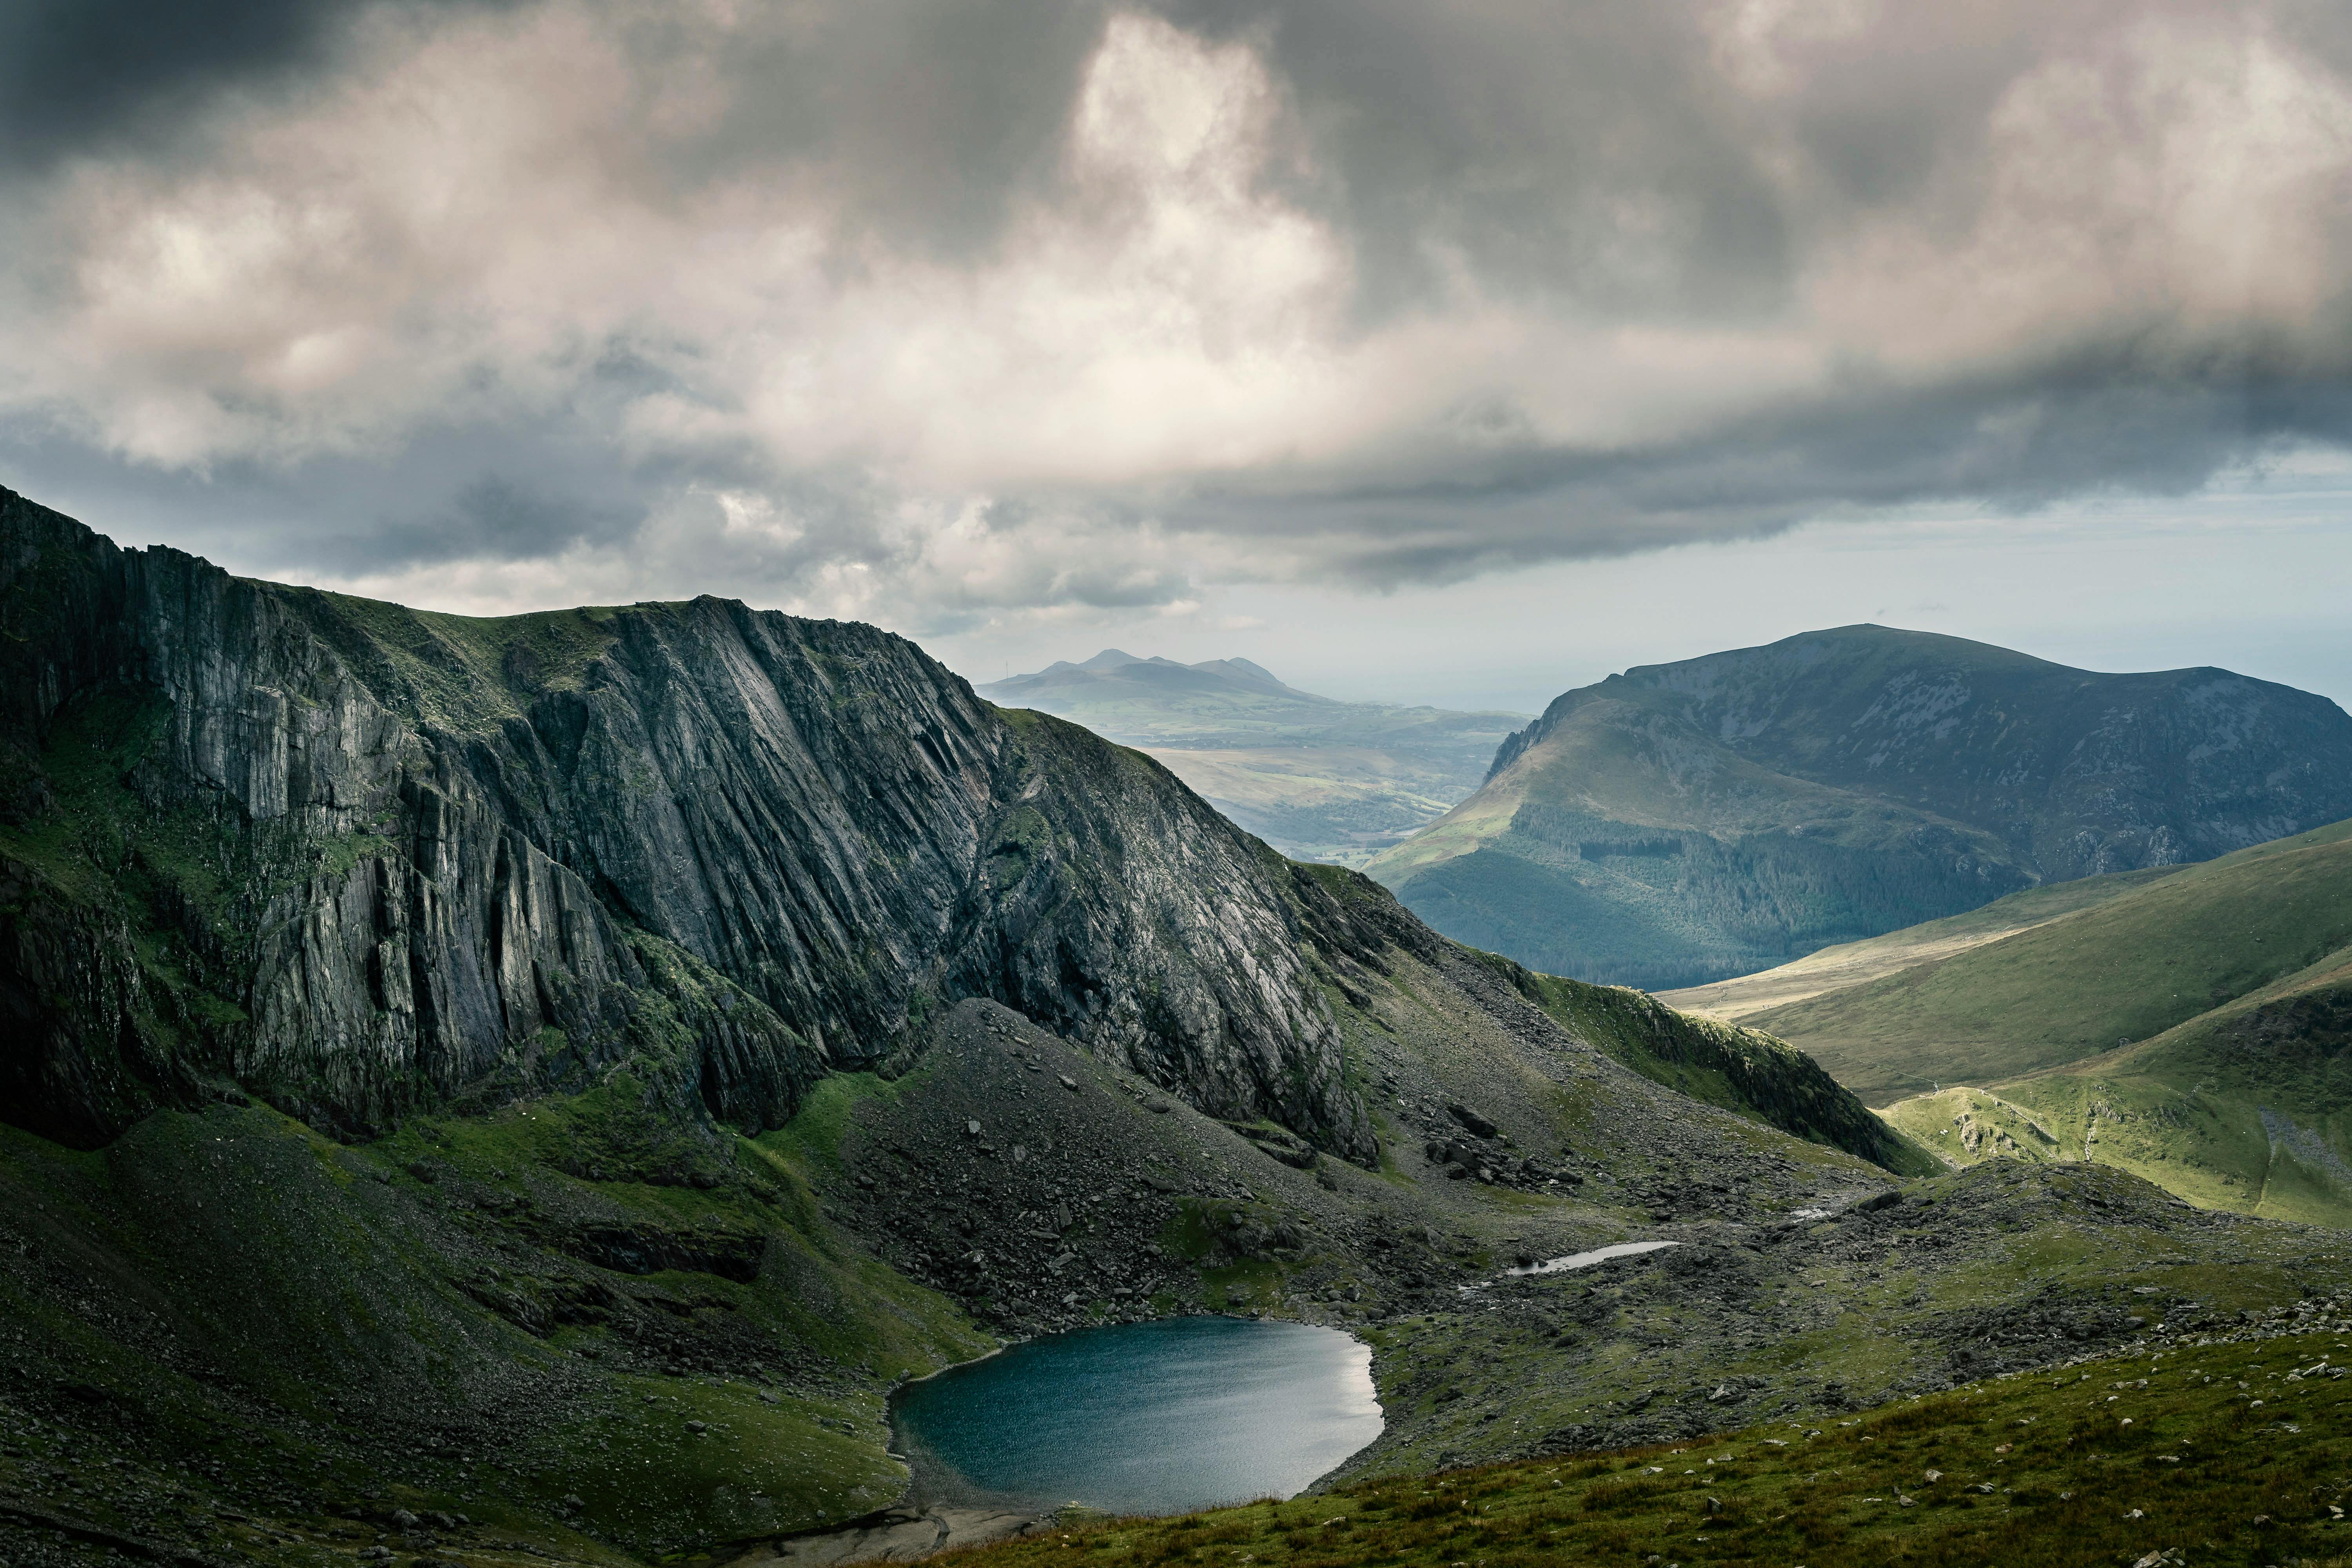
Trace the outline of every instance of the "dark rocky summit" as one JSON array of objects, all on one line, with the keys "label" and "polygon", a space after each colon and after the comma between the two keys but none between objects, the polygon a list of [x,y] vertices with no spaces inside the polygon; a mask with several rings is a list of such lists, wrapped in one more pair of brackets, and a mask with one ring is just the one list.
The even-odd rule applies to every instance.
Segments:
[{"label": "dark rocky summit", "polygon": [[1371,1140],[1301,933],[1325,899],[1315,883],[1229,826],[1152,763],[1051,719],[997,711],[911,644],[863,626],[798,619],[711,598],[477,621],[238,578],[171,549],[124,551],[57,513],[0,492],[0,751],[10,783],[0,936],[0,1010],[26,1045],[0,1058],[0,1097],[26,1126],[86,1144],[110,1137],[147,1110],[243,1086],[321,1126],[378,1128],[422,1098],[587,1079],[633,1052],[655,1048],[672,1064],[671,1089],[733,1126],[778,1125],[817,1073],[905,1058],[932,1015],[966,994],[997,998],[1219,1115],[1272,1119],[1328,1151],[1368,1159]]}]

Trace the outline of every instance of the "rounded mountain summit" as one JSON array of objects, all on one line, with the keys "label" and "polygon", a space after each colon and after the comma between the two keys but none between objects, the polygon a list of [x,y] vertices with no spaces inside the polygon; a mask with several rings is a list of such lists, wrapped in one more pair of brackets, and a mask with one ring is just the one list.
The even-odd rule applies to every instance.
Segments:
[{"label": "rounded mountain summit", "polygon": [[1425,831],[1376,858],[1367,869],[1438,931],[1543,971],[1657,990],[1770,967],[1822,947],[1962,911],[2040,882],[2201,860],[2352,816],[2352,717],[2323,697],[2211,668],[2125,675],[2092,672],[1950,637],[1861,624],[1625,673],[1562,694],[1537,721],[1505,741],[1483,785]]}]

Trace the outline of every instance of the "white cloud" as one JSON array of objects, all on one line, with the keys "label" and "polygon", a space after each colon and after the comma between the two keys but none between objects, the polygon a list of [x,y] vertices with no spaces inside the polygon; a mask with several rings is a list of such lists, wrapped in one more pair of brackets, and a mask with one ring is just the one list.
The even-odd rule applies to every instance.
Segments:
[{"label": "white cloud", "polygon": [[[1390,8],[1342,13],[1393,58],[1385,97],[1307,81],[1283,43],[1310,6],[1223,32],[1136,10],[1109,13],[1067,81],[906,50],[922,18],[874,8],[875,45],[831,9],[546,0],[514,11],[368,14],[332,68],[283,94],[221,99],[171,154],[92,152],[9,196],[20,244],[0,277],[0,405],[133,468],[301,475],[331,459],[399,469],[436,431],[564,428],[610,452],[646,521],[555,540],[526,559],[466,563],[465,533],[328,515],[320,537],[384,528],[381,562],[340,568],[349,580],[474,605],[726,585],[807,609],[941,624],[1076,605],[1194,605],[1204,584],[1357,575],[1389,581],[1755,530],[1915,496],[2137,483],[2130,451],[2101,475],[2049,463],[2043,366],[2116,362],[2210,426],[2240,364],[2333,385],[2347,369],[2340,321],[2352,89],[2260,6],[1998,5],[1934,16],[1861,0],[1563,14],[1474,5],[1441,46],[1402,51]],[[961,92],[1015,114],[1027,88],[1057,92],[1036,158],[1006,157],[984,209],[952,242],[911,237],[901,207],[952,204],[947,142],[866,155],[877,124],[949,125]],[[1591,133],[1567,100],[1614,64],[1513,42],[1580,26],[1680,89]],[[1508,212],[1496,192],[1575,213],[1576,243],[1551,272],[1498,266],[1461,214]],[[1706,218],[1734,189],[1769,205],[1752,255],[1713,255]],[[2198,427],[2192,440],[2149,439],[2192,475],[2271,433]],[[1626,289],[1644,269],[1745,275],[1721,300]],[[1367,271],[1401,227],[1425,286],[1375,300]],[[572,476],[517,437],[505,481],[561,490]],[[1865,163],[1895,121],[1928,127],[1898,170]],[[420,515],[482,475],[423,473]],[[787,125],[803,100],[841,122]]]}]

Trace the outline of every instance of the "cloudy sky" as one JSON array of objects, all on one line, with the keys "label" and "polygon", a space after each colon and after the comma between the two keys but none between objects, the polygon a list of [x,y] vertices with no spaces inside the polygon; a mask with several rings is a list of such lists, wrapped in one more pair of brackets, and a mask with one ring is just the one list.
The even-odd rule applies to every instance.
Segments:
[{"label": "cloudy sky", "polygon": [[0,480],[131,542],[173,542],[242,570],[473,613],[715,592],[906,631],[977,679],[1113,645],[1196,658],[1239,652],[1338,694],[1526,708],[1609,669],[1865,618],[1976,636],[2102,668],[2221,663],[2352,700],[2343,590],[2352,568],[2352,14],[2340,2],[1717,0],[1194,0],[1101,7],[1078,0],[0,0]]}]

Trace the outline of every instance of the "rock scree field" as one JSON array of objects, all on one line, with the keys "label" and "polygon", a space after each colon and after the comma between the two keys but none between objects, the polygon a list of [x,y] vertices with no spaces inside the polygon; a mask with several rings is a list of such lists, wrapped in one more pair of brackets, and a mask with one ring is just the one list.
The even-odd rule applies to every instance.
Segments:
[{"label": "rock scree field", "polygon": [[[2060,1161],[1948,1166],[1780,1039],[1448,942],[1352,870],[1284,861],[1144,757],[1043,715],[994,708],[902,638],[704,599],[475,621],[237,578],[171,550],[130,551],[11,494],[0,505],[0,1558],[13,1567],[101,1562],[460,1564],[824,1561],[1021,1534],[995,1552],[1473,1563],[1562,1538],[1599,1561],[1858,1561],[1911,1550],[1992,1563],[2028,1529],[2062,1561],[2280,1562],[2326,1555],[2337,1426],[2321,1353],[2352,1280],[2337,1231],[2193,1206],[2124,1169]],[[1206,1311],[1343,1327],[1370,1346],[1382,1431],[1303,1502],[1157,1523],[905,1513],[887,1401],[898,1384],[1029,1335]],[[2126,1438],[2040,1448],[2093,1383],[2149,1378]],[[2168,1381],[2201,1338],[2227,1342],[2248,1400]],[[2035,1399],[2026,1439],[1979,1456],[2000,1401]],[[1972,1478],[1958,1489],[1866,1468],[1899,1446],[1906,1465]],[[1548,1273],[1531,1265],[1633,1243],[1672,1243]]]}]

